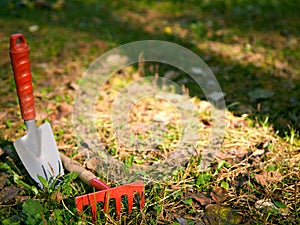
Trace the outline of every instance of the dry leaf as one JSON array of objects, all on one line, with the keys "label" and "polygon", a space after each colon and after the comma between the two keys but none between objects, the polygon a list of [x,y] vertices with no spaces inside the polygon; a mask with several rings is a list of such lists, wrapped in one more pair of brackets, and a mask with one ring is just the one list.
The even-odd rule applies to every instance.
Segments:
[{"label": "dry leaf", "polygon": [[282,178],[282,176],[279,172],[275,171],[270,171],[268,172],[264,171],[259,174],[255,174],[254,177],[258,183],[264,186],[267,186],[272,183],[273,184],[279,182],[281,182]]},{"label": "dry leaf", "polygon": [[66,116],[72,112],[72,106],[69,105],[65,103],[61,104],[63,105],[60,105],[57,107],[58,113],[56,116],[57,121],[58,120],[65,116]]},{"label": "dry leaf", "polygon": [[63,197],[62,193],[59,191],[57,190],[51,194],[51,199],[57,202],[58,203],[60,203],[62,201]]},{"label": "dry leaf", "polygon": [[75,82],[69,82],[67,85],[69,89],[73,90],[77,90],[79,87],[79,85]]},{"label": "dry leaf", "polygon": [[96,167],[97,169],[97,160],[93,158],[91,158],[87,160],[86,163],[86,168],[90,170],[95,170]]},{"label": "dry leaf", "polygon": [[2,172],[0,175],[0,190],[2,190],[3,189],[5,185],[7,180],[8,180],[9,176],[8,174]]},{"label": "dry leaf", "polygon": [[19,191],[19,188],[18,188],[14,186],[9,186],[5,187],[5,188],[1,190],[0,195],[0,202],[6,202],[16,197]]},{"label": "dry leaf", "polygon": [[17,196],[16,197],[16,202],[21,203],[25,201],[26,200],[32,198],[29,196],[23,196],[19,195]]},{"label": "dry leaf", "polygon": [[227,198],[227,190],[225,188],[221,187],[215,186],[210,194],[210,195],[214,201],[217,201],[215,202],[220,203],[226,200]]},{"label": "dry leaf", "polygon": [[229,163],[231,164],[236,163],[234,164],[241,162],[245,157],[248,153],[249,152],[245,149],[231,149],[227,151],[218,151],[217,155],[216,155],[219,159],[224,160]]},{"label": "dry leaf", "polygon": [[197,201],[203,206],[205,206],[214,202],[213,201],[211,198],[207,197],[203,194],[202,193],[194,194],[189,193],[186,197],[189,198],[191,198]]}]

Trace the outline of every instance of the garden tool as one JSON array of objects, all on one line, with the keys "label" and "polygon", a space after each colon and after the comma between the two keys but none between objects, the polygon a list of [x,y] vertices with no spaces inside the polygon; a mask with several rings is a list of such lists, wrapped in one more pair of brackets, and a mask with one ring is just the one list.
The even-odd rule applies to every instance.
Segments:
[{"label": "garden tool", "polygon": [[144,204],[144,185],[142,181],[135,182],[133,183],[111,188],[105,183],[97,178],[93,173],[85,169],[82,165],[66,156],[61,153],[59,153],[65,168],[71,172],[77,172],[80,179],[85,183],[93,187],[98,190],[97,192],[83,195],[75,198],[76,206],[79,214],[82,214],[84,206],[90,206],[91,208],[93,221],[97,221],[97,216],[96,212],[97,208],[97,203],[102,202],[104,206],[104,213],[108,212],[109,208],[109,199],[115,199],[116,211],[117,217],[120,218],[121,208],[121,204],[122,196],[127,196],[128,202],[128,213],[129,215],[133,207],[134,195],[136,193],[138,193],[140,198],[140,208],[143,208]]},{"label": "garden tool", "polygon": [[51,183],[59,176],[64,174],[61,160],[59,156],[58,150],[50,124],[46,122],[37,128],[36,126],[35,119],[36,113],[35,113],[33,92],[32,83],[32,77],[30,69],[29,50],[24,37],[23,34],[13,34],[10,38],[10,55],[19,102],[22,117],[27,129],[27,134],[14,142],[15,148],[24,166],[33,180],[35,180],[42,189],[43,185],[38,176],[42,177]]}]

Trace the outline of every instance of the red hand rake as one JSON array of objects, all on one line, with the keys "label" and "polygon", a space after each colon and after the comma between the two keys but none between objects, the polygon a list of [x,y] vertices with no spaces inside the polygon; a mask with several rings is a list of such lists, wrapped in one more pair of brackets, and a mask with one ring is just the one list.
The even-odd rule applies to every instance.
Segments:
[{"label": "red hand rake", "polygon": [[121,204],[122,196],[127,196],[128,202],[128,213],[129,215],[133,207],[134,197],[135,193],[138,193],[140,198],[140,208],[142,209],[144,206],[144,185],[142,181],[111,188],[101,180],[97,179],[95,175],[91,172],[82,167],[80,164],[74,161],[68,157],[60,153],[60,156],[65,168],[71,172],[76,172],[79,174],[79,178],[85,183],[90,185],[98,190],[97,192],[83,195],[75,198],[76,206],[79,214],[83,214],[83,207],[89,205],[91,208],[93,221],[97,221],[97,216],[96,212],[97,208],[97,203],[101,201],[104,205],[103,213],[107,213],[109,209],[109,199],[115,199],[116,211],[117,217],[120,218],[121,210]]}]

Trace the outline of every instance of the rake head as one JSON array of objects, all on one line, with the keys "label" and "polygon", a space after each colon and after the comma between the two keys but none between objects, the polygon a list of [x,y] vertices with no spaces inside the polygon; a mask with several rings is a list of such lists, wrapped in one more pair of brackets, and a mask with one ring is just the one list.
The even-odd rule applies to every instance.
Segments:
[{"label": "rake head", "polygon": [[119,220],[121,212],[121,206],[122,196],[127,196],[128,202],[128,215],[131,211],[133,206],[135,192],[139,194],[140,202],[140,208],[143,208],[145,200],[144,193],[144,185],[142,181],[140,181],[120,186],[111,188],[104,182],[99,179],[91,172],[85,169],[82,165],[66,156],[60,152],[60,157],[63,163],[65,168],[70,172],[74,172],[78,173],[79,178],[85,183],[97,189],[98,191],[94,193],[86,194],[75,198],[76,206],[79,214],[82,214],[84,206],[90,206],[92,213],[92,218],[94,222],[97,220],[97,216],[96,212],[97,208],[97,203],[102,202],[104,206],[103,212],[106,213],[109,211],[109,199],[115,199],[116,213]]},{"label": "rake head", "polygon": [[83,195],[75,198],[76,206],[79,214],[82,214],[84,206],[90,206],[91,208],[93,221],[97,221],[97,213],[96,215],[97,207],[97,203],[102,202],[104,206],[103,212],[106,213],[109,211],[109,199],[115,199],[116,211],[117,217],[120,218],[121,210],[121,204],[122,196],[127,196],[128,202],[128,214],[130,214],[133,206],[135,193],[138,193],[140,198],[140,208],[142,209],[144,206],[144,185],[142,181],[138,181],[140,182],[136,182],[104,190],[93,193]]}]

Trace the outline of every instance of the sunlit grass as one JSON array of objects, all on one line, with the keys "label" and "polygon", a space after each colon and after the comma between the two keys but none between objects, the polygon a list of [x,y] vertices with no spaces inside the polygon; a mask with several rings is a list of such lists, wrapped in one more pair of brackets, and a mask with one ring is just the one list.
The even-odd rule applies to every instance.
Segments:
[{"label": "sunlit grass", "polygon": [[[195,51],[212,69],[226,95],[226,101],[228,105],[226,135],[218,156],[208,171],[200,171],[201,157],[193,157],[182,168],[175,170],[168,179],[147,183],[145,191],[146,203],[143,210],[139,210],[137,201],[130,216],[123,210],[120,222],[114,216],[114,208],[106,217],[99,207],[99,224],[180,224],[183,220],[190,224],[211,224],[216,215],[221,217],[234,215],[235,221],[262,224],[300,224],[299,205],[299,145],[299,117],[297,113],[299,95],[299,1],[232,1],[163,1],[159,2],[145,1],[65,1],[64,7],[55,10],[46,7],[21,5],[19,0],[5,0],[0,2],[0,49],[4,52],[0,56],[0,103],[2,111],[0,115],[0,172],[1,193],[0,208],[2,224],[91,224],[91,209],[87,207],[83,217],[77,214],[74,202],[74,197],[94,191],[70,173],[63,178],[64,185],[40,190],[29,177],[13,149],[12,142],[26,133],[19,111],[8,51],[10,34],[17,32],[23,33],[31,50],[30,54],[39,124],[47,120],[52,124],[59,149],[83,163],[87,162],[78,152],[78,144],[73,132],[71,117],[72,111],[71,107],[78,83],[86,68],[100,55],[111,48],[133,41],[148,39],[157,39],[175,42]],[[135,65],[128,70],[123,70],[100,91],[96,109],[97,132],[108,153],[128,166],[150,164],[165,158],[174,150],[183,130],[175,108],[165,100],[150,98],[137,102],[128,114],[130,131],[135,132],[129,145],[120,141],[115,135],[111,118],[111,106],[118,93],[142,73]],[[202,109],[205,95],[195,92],[194,82],[179,71],[179,75],[172,80],[188,87],[198,112],[199,126],[199,139],[194,146],[200,153],[208,142],[211,129],[210,108]],[[218,214],[218,209],[209,208],[203,201],[211,201],[214,187],[224,188],[228,197],[222,203],[210,202],[214,205],[222,205],[223,215]],[[145,76],[164,76],[166,72],[177,68],[149,63],[144,66]],[[253,98],[250,93],[256,88],[270,90],[275,94],[271,97]],[[136,140],[148,143],[140,150],[134,145]],[[254,203],[264,201],[271,207],[258,206]],[[32,25],[39,27],[36,31],[29,30]],[[166,123],[162,133],[160,129],[162,123]],[[152,130],[146,125],[153,122]],[[107,174],[96,174],[104,178]],[[8,198],[7,191],[14,197]]]}]

